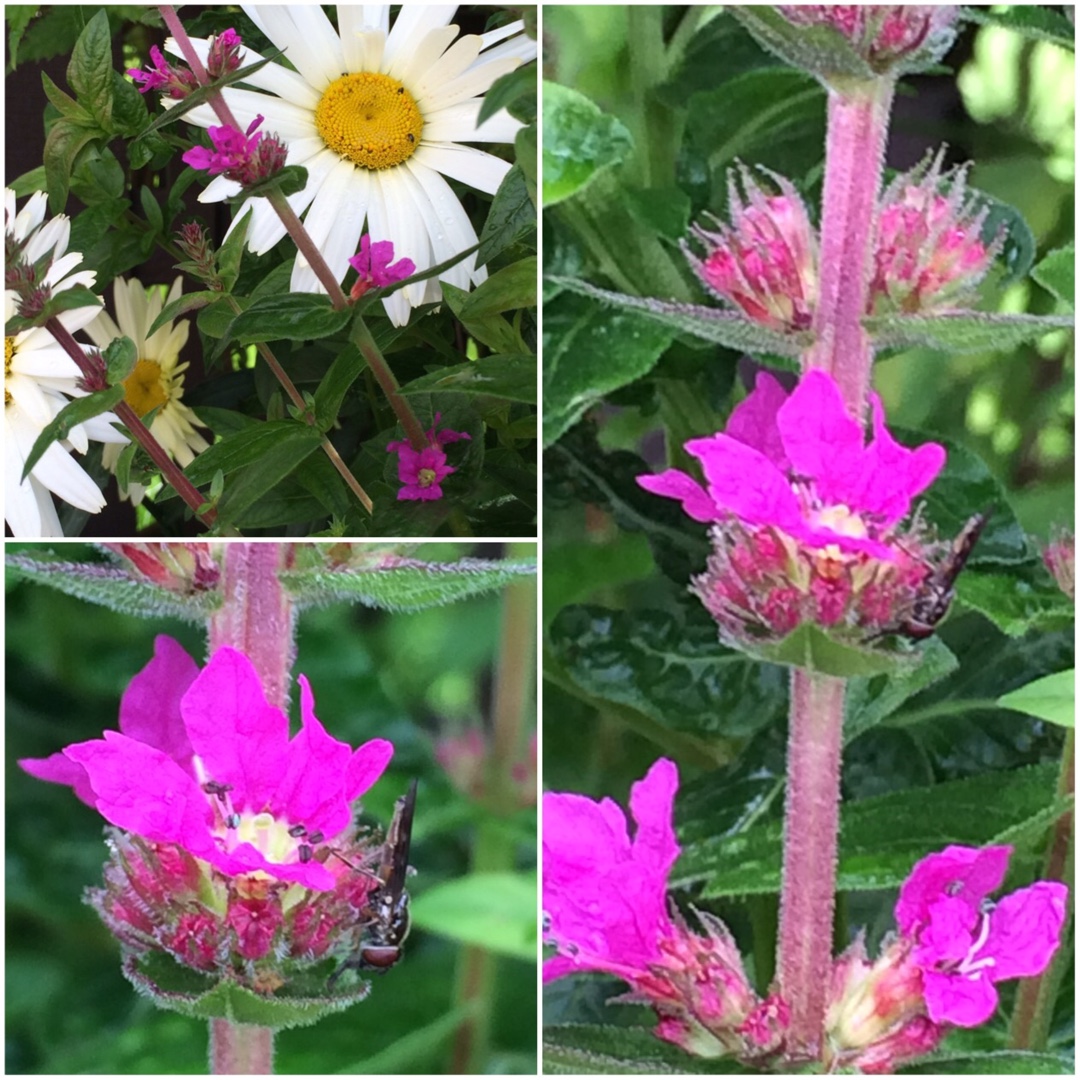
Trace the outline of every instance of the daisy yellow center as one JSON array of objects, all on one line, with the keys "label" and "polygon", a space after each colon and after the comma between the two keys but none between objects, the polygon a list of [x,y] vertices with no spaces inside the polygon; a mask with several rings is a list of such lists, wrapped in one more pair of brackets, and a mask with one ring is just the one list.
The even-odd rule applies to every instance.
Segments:
[{"label": "daisy yellow center", "polygon": [[419,145],[424,123],[420,110],[412,96],[400,82],[384,74],[365,72],[344,75],[330,84],[315,110],[315,127],[328,147],[359,166],[374,170],[390,168],[401,164],[413,154]]},{"label": "daisy yellow center", "polygon": [[418,483],[421,488],[428,488],[436,481],[436,474],[434,470],[430,469],[420,469],[418,472]]},{"label": "daisy yellow center", "polygon": [[6,382],[11,377],[14,352],[14,338],[9,336],[5,336],[5,388],[4,393],[6,406],[11,404],[13,399],[6,386]]},{"label": "daisy yellow center", "polygon": [[161,364],[153,360],[139,359],[131,374],[123,382],[125,400],[140,418],[155,408],[164,405],[170,398],[162,374]]}]

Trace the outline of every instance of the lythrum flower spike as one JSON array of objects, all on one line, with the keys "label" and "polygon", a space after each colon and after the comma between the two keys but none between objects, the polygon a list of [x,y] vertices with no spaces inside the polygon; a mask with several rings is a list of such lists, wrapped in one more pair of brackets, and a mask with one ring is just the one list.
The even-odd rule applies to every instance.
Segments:
[{"label": "lythrum flower spike", "polygon": [[686,240],[680,245],[694,271],[709,291],[742,310],[751,320],[780,331],[803,331],[811,326],[817,290],[817,242],[804,203],[788,180],[759,166],[759,172],[770,179],[780,193],[768,194],[742,164],[728,173],[728,184],[730,225],[711,217],[709,228],[694,224],[689,235],[704,250],[700,257]]},{"label": "lythrum flower spike", "polygon": [[175,641],[163,636],[156,639],[154,659],[133,680],[121,699],[120,731],[72,745],[46,759],[24,759],[19,764],[34,777],[72,786],[78,798],[98,810],[111,826],[104,887],[89,891],[88,899],[132,959],[165,952],[179,964],[263,994],[276,990],[328,955],[353,953],[370,917],[366,904],[379,879],[373,871],[382,850],[367,837],[354,839],[352,803],[380,777],[394,750],[387,740],[373,739],[355,750],[331,737],[315,716],[313,695],[305,678],[300,676],[302,730],[290,741],[287,716],[267,702],[251,660],[233,648],[220,648],[202,671]]}]

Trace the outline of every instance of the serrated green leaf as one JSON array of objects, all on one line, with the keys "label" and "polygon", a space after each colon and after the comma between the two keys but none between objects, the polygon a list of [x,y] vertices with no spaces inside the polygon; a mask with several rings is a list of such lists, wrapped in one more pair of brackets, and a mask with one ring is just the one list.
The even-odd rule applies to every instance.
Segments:
[{"label": "serrated green leaf", "polygon": [[435,885],[410,901],[410,918],[414,926],[464,944],[479,946],[489,952],[535,963],[538,946],[536,917],[537,883],[535,875],[509,872],[472,873]]},{"label": "serrated green leaf", "polygon": [[934,315],[905,315],[899,314],[872,316],[864,319],[864,325],[871,336],[876,350],[915,346],[923,346],[953,353],[1005,351],[1029,341],[1036,341],[1050,333],[1073,329],[1073,320],[1069,317],[973,312],[957,312]]},{"label": "serrated green leaf", "polygon": [[258,298],[244,311],[234,317],[222,337],[242,345],[288,338],[306,340],[326,337],[339,332],[346,326],[353,314],[352,309],[335,310],[327,296],[314,294],[295,293],[282,296]]},{"label": "serrated green leaf", "polygon": [[203,290],[195,292],[183,294],[175,300],[166,304],[159,315],[153,322],[147,332],[147,337],[152,336],[155,332],[166,324],[192,311],[198,310],[222,298],[221,291]]},{"label": "serrated green leaf", "polygon": [[113,387],[122,382],[130,376],[135,367],[138,357],[136,345],[130,338],[123,336],[113,340],[102,354],[106,364],[106,375],[109,385]]},{"label": "serrated green leaf", "polygon": [[100,132],[61,118],[50,129],[47,136],[43,156],[50,210],[61,214],[66,203],[76,158],[85,146],[100,136]]},{"label": "serrated green leaf", "polygon": [[470,293],[462,305],[459,315],[463,321],[480,319],[514,309],[536,306],[537,257],[528,257],[511,264],[494,273],[484,282]]},{"label": "serrated green leaf", "polygon": [[70,400],[41,431],[25,461],[21,478],[23,482],[51,444],[59,440],[66,439],[75,426],[112,409],[123,399],[124,391],[122,385]]},{"label": "serrated green leaf", "polygon": [[479,126],[502,109],[507,108],[523,99],[527,101],[531,98],[533,103],[531,118],[527,116],[516,116],[526,124],[535,118],[535,103],[537,84],[537,68],[535,62],[530,62],[496,79],[485,94],[476,122]]},{"label": "serrated green leaf", "polygon": [[76,42],[67,70],[68,83],[76,93],[79,103],[87,109],[102,128],[108,131],[111,127],[113,99],[113,73],[111,31],[106,11],[100,8],[87,24]]},{"label": "serrated green leaf", "polygon": [[8,70],[12,71],[16,68],[18,61],[18,52],[22,37],[28,25],[39,9],[38,5],[9,4],[5,6],[5,18],[8,28],[8,47],[10,62]]},{"label": "serrated green leaf", "polygon": [[[904,881],[919,858],[950,843],[979,846],[1007,838],[1014,842],[1025,836],[1029,845],[1037,842],[1039,832],[1063,809],[1055,794],[1057,765],[1045,764],[1004,772],[990,772],[968,778],[845,803],[841,807],[840,852],[837,887],[841,892],[894,888]],[[705,840],[686,846],[673,874],[672,883],[681,886],[705,880],[704,896],[715,897],[779,892],[783,822],[776,820],[762,823],[731,837]]]},{"label": "serrated green leaf", "polygon": [[481,357],[479,360],[438,369],[403,386],[400,392],[404,395],[436,393],[457,393],[473,395],[489,395],[532,404],[537,403],[537,376],[536,357],[531,353]]},{"label": "serrated green leaf", "polygon": [[808,671],[841,678],[868,677],[880,674],[898,675],[909,671],[920,662],[921,656],[914,653],[891,652],[847,644],[834,640],[817,624],[803,623],[781,641],[765,644],[761,643],[745,647],[744,653],[768,662],[804,669]]},{"label": "serrated green leaf", "polygon": [[299,605],[305,607],[336,601],[346,601],[389,610],[411,611],[441,605],[481,593],[503,588],[519,580],[534,576],[537,569],[533,561],[497,561],[465,558],[453,563],[432,563],[409,559],[392,559],[392,565],[362,570],[322,570],[312,569],[285,571],[278,577]]},{"label": "serrated green leaf", "polygon": [[155,234],[164,232],[164,216],[150,186],[143,186],[140,190],[140,204],[148,223]]},{"label": "serrated green leaf", "polygon": [[542,173],[543,205],[547,208],[575,195],[590,183],[601,170],[615,166],[628,159],[633,151],[633,141],[629,131],[618,119],[604,112],[582,93],[546,80],[543,84],[543,169]]},{"label": "serrated green leaf", "polygon": [[196,592],[186,595],[162,588],[132,574],[124,568],[97,563],[81,564],[58,560],[51,552],[42,556],[21,554],[8,555],[7,566],[17,577],[50,586],[68,595],[107,607],[125,614],[149,618],[171,616],[202,623],[210,612],[220,606],[221,598],[217,592],[209,591]]},{"label": "serrated green leaf", "polygon": [[1028,564],[1010,568],[1005,572],[997,573],[981,570],[969,570],[961,574],[956,585],[957,596],[963,604],[983,614],[1004,632],[1016,638],[1034,630],[1051,630],[1068,628],[1076,617],[1073,603],[1062,593],[1040,562],[1033,561]]},{"label": "serrated green leaf", "polygon": [[232,291],[239,275],[242,256],[244,249],[248,230],[252,222],[253,208],[248,208],[234,226],[217,252],[215,258],[217,270],[221,280],[222,291],[228,293]]},{"label": "serrated green leaf", "polygon": [[691,198],[679,188],[627,189],[625,194],[627,208],[636,221],[646,228],[673,242],[685,237],[689,224],[691,209]]},{"label": "serrated green leaf", "polygon": [[283,440],[287,440],[294,431],[307,427],[288,420],[252,424],[235,433],[226,436],[198,455],[184,472],[197,487],[210,484],[216,472],[220,470],[227,476],[239,469],[254,463],[271,451]]},{"label": "serrated green leaf", "polygon": [[367,365],[366,359],[355,345],[350,343],[339,351],[330,368],[321,380],[314,396],[314,414],[319,428],[327,432],[335,423],[343,401],[348,390]]},{"label": "serrated green leaf", "polygon": [[[503,180],[494,198],[480,235],[480,245],[477,257],[477,266],[484,266],[508,248],[533,236],[537,219],[535,203],[529,196],[524,174],[520,165],[514,165]],[[530,246],[535,247],[535,238]]]},{"label": "serrated green leaf", "polygon": [[1050,252],[1031,272],[1031,276],[1072,311],[1075,301],[1075,243],[1070,244]]},{"label": "serrated green leaf", "polygon": [[1074,1075],[1075,1069],[1072,1061],[1050,1053],[1015,1050],[993,1050],[930,1054],[897,1068],[897,1074],[902,1075]]},{"label": "serrated green leaf", "polygon": [[781,357],[796,357],[813,343],[809,333],[784,334],[753,323],[740,314],[722,309],[633,296],[600,289],[578,279],[553,277],[547,279],[551,284],[591,298],[608,305],[637,313],[674,331],[740,351],[769,354]]},{"label": "serrated green leaf", "polygon": [[1001,707],[1016,710],[1068,729],[1075,726],[1075,669],[1069,669],[1039,678],[999,698],[997,703]]},{"label": "serrated green leaf", "polygon": [[73,98],[58,87],[43,70],[41,74],[43,87],[49,101],[60,113],[62,117],[82,126],[95,129],[96,125],[94,119],[87,110]]},{"label": "serrated green leaf", "polygon": [[698,1074],[741,1074],[752,1071],[729,1058],[710,1059],[692,1056],[673,1045],[657,1038],[650,1028],[583,1024],[562,1024],[544,1027],[543,1036],[544,1072],[556,1074],[627,1074],[631,1075]]},{"label": "serrated green leaf", "polygon": [[43,165],[30,170],[11,181],[8,185],[21,200],[37,191],[46,190],[46,173]]},{"label": "serrated green leaf", "polygon": [[497,314],[471,318],[462,314],[471,294],[447,282],[442,282],[442,290],[446,303],[461,321],[472,336],[496,353],[513,353],[523,351],[523,343],[520,335],[502,315]]}]

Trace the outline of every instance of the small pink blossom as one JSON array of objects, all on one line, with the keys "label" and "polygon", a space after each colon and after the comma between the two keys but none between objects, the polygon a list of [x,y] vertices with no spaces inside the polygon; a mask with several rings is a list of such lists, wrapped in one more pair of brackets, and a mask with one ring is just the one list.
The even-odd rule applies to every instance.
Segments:
[{"label": "small pink blossom", "polygon": [[276,136],[255,131],[265,118],[258,114],[243,133],[230,126],[209,126],[208,133],[215,149],[196,146],[182,154],[182,160],[194,168],[207,171],[211,175],[223,174],[226,178],[237,182],[246,187],[271,178],[284,167],[288,149]]},{"label": "small pink blossom", "polygon": [[392,241],[380,241],[372,243],[369,234],[365,233],[361,238],[359,252],[347,261],[358,272],[358,278],[352,287],[350,294],[351,299],[355,301],[361,297],[373,287],[380,288],[399,282],[415,273],[415,264],[411,259],[403,258],[394,263],[394,246]]},{"label": "small pink blossom", "polygon": [[630,791],[630,811],[637,828],[631,839],[623,811],[610,798],[597,802],[582,795],[550,793],[543,798],[543,898],[545,939],[558,953],[544,962],[543,977],[546,982],[580,971],[606,971],[630,984],[631,999],[651,1004],[658,1014],[657,1036],[701,1057],[740,1052],[754,1058],[762,1051],[741,1029],[759,1004],[745,977],[737,947],[724,925],[708,913],[696,913],[707,936],[693,933],[668,899],[668,876],[680,852],[672,824],[673,802],[679,779],[674,763],[661,758]]},{"label": "small pink blossom", "polygon": [[647,491],[679,500],[689,517],[712,524],[714,551],[705,574],[695,580],[695,589],[728,640],[783,636],[806,621],[851,632],[862,640],[879,634],[911,608],[934,553],[916,524],[901,534],[898,524],[909,513],[913,499],[930,485],[944,464],[945,449],[931,442],[911,450],[897,443],[887,430],[880,400],[872,395],[873,438],[867,443],[861,426],[847,414],[835,381],[819,369],[808,372],[789,396],[774,376],[760,372],[754,391],[733,411],[725,432],[687,442],[686,450],[702,462],[707,487],[677,469],[637,478]]},{"label": "small pink blossom", "polygon": [[1071,599],[1075,599],[1075,541],[1072,533],[1067,530],[1058,530],[1043,551],[1043,561],[1062,591]]},{"label": "small pink blossom", "polygon": [[1003,881],[1012,849],[1006,845],[980,849],[952,846],[918,861],[902,888],[895,912],[901,934],[913,943],[912,960],[921,969],[927,1013],[934,1023],[971,1027],[984,1023],[996,1012],[998,999],[995,982],[1040,974],[1048,965],[1058,947],[1066,909],[1068,888],[1060,882],[1037,881],[992,903],[986,899]]},{"label": "small pink blossom", "polygon": [[966,168],[943,172],[944,149],[897,179],[883,192],[878,218],[868,305],[870,312],[893,311],[912,313],[951,307],[970,297],[1000,251],[1004,238],[1003,230],[988,244],[981,237],[989,209],[968,196],[966,188]]},{"label": "small pink blossom", "polygon": [[234,29],[230,28],[211,39],[206,65],[208,74],[211,79],[217,79],[238,69],[241,61],[240,54],[240,49],[242,45],[242,38]]},{"label": "small pink blossom", "polygon": [[712,230],[694,225],[690,234],[705,250],[700,258],[685,241],[681,247],[692,267],[707,289],[741,309],[751,320],[780,331],[800,331],[810,328],[817,291],[816,237],[802,201],[788,180],[768,172],[780,189],[779,195],[767,196],[746,168],[741,168],[741,194],[734,170],[728,174],[730,226],[714,217]]},{"label": "small pink blossom", "polygon": [[955,34],[954,26],[960,9],[952,5],[809,5],[779,5],[778,9],[790,23],[803,26],[828,25],[844,35],[861,55],[875,70],[884,71],[899,65],[905,70],[912,62],[927,63],[940,58],[951,44]]},{"label": "small pink blossom", "polygon": [[436,431],[441,414],[436,414],[433,426],[426,434],[429,445],[418,451],[406,440],[393,441],[387,444],[387,452],[398,454],[398,477],[402,485],[397,497],[399,501],[406,500],[434,501],[444,497],[440,482],[457,470],[447,464],[447,458],[442,446],[456,441],[472,439],[469,434],[446,429]]},{"label": "small pink blossom", "polygon": [[127,73],[138,86],[140,93],[160,91],[175,99],[183,99],[198,87],[198,82],[193,72],[184,66],[170,64],[157,46],[150,46],[150,56],[154,66],[149,70],[135,68],[127,69]]}]

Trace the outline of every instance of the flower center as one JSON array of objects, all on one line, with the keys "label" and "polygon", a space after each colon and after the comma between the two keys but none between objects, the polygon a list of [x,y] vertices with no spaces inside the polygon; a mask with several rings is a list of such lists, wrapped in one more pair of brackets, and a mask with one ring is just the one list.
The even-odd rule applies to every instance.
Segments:
[{"label": "flower center", "polygon": [[401,83],[382,73],[364,72],[344,75],[330,84],[315,110],[315,123],[318,132],[328,147],[359,166],[375,170],[390,168],[401,164],[411,156],[419,145],[424,120],[414,99]]},{"label": "flower center", "polygon": [[6,382],[11,376],[14,353],[14,338],[9,336],[5,336],[5,388],[4,392],[5,400],[5,406],[10,405],[13,399],[6,386]]},{"label": "flower center", "polygon": [[156,408],[163,405],[169,400],[169,394],[162,375],[161,365],[156,361],[140,358],[131,374],[124,381],[125,399],[140,418]]},{"label": "flower center", "polygon": [[418,471],[418,483],[421,488],[427,488],[436,482],[436,473],[433,469],[423,468]]}]

